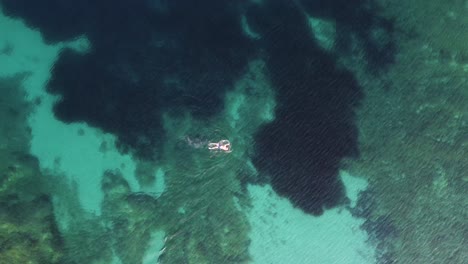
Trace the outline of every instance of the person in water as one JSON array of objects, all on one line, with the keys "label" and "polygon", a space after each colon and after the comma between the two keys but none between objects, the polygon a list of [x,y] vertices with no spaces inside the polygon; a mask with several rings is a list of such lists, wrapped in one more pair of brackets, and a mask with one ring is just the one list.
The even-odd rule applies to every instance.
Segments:
[{"label": "person in water", "polygon": [[208,149],[214,151],[221,151],[227,153],[228,153],[232,152],[230,140],[222,140],[218,142],[212,142],[208,143]]},{"label": "person in water", "polygon": [[231,145],[230,141],[225,139],[218,142],[210,142],[201,138],[197,136],[192,138],[186,135],[185,139],[186,143],[190,146],[197,149],[208,147],[209,150],[217,152],[223,152],[228,153],[232,152]]}]

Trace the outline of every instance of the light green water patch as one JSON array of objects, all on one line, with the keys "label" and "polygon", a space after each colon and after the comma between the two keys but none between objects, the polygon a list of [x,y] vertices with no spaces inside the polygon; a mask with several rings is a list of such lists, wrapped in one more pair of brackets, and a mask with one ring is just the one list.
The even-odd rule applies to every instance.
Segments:
[{"label": "light green water patch", "polygon": [[138,191],[143,192],[150,195],[154,197],[159,197],[164,192],[166,187],[165,182],[165,173],[162,167],[158,166],[156,162],[148,160],[135,160],[136,164],[135,177],[138,182],[139,186]]},{"label": "light green water patch", "polygon": [[255,61],[250,64],[247,72],[243,78],[236,83],[234,90],[226,95],[225,104],[226,102],[226,112],[225,116],[229,120],[231,128],[240,130],[251,128],[243,133],[249,135],[254,130],[258,128],[261,124],[272,121],[274,118],[274,109],[276,105],[275,100],[275,95],[271,87],[271,83],[265,75],[265,64],[261,61]]},{"label": "light green water patch", "polygon": [[143,185],[140,187],[140,191],[151,195],[157,198],[161,196],[164,192],[166,188],[166,184],[165,179],[166,178],[165,173],[163,169],[159,167],[154,173],[154,180],[148,185]]},{"label": "light green water patch", "polygon": [[314,37],[322,48],[327,51],[332,51],[334,47],[336,39],[336,26],[335,22],[323,19],[316,18],[309,16],[308,20],[310,28]]},{"label": "light green water patch", "polygon": [[364,178],[359,178],[351,175],[347,172],[343,170],[340,174],[340,177],[345,187],[347,196],[350,200],[350,205],[351,207],[355,207],[358,200],[359,193],[367,189],[368,185],[368,181]]},{"label": "light green water patch", "polygon": [[253,39],[260,39],[261,37],[261,35],[254,31],[253,31],[251,27],[249,26],[248,21],[245,15],[242,15],[241,20],[241,22],[242,28],[245,34],[249,37]]},{"label": "light green water patch", "polygon": [[158,263],[158,259],[163,252],[164,254],[164,250],[165,242],[164,242],[166,235],[163,231],[156,231],[151,233],[150,242],[147,247],[145,255],[142,261],[142,264],[153,264]]},{"label": "light green water patch", "polygon": [[[347,209],[341,208],[336,208],[329,210],[325,210],[324,214],[318,217],[309,215],[296,208],[285,198],[279,197],[269,185],[262,186],[248,185],[248,191],[252,201],[252,205],[248,212],[248,218],[252,229],[250,233],[251,245],[249,250],[252,257],[252,263],[258,264],[269,263],[314,263],[331,264],[338,263],[361,264],[371,264],[376,263],[376,250],[374,246],[368,243],[368,236],[366,232],[359,228],[366,220],[353,217]],[[358,193],[366,188],[366,181],[355,177],[345,172],[342,172],[347,195],[351,200],[355,200]]]}]

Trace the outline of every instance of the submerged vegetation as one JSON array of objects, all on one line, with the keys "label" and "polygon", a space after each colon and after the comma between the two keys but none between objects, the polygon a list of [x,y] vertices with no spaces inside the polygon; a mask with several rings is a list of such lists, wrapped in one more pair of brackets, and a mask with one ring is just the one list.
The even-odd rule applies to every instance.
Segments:
[{"label": "submerged vegetation", "polygon": [[[349,15],[357,24],[347,25],[348,15],[334,17],[332,10],[321,10],[312,2],[299,8],[281,1],[271,0],[272,8],[265,4],[255,4],[249,21],[249,12],[243,14],[244,24],[256,32],[255,38],[245,36],[237,23],[238,14],[218,1],[209,1],[224,10],[215,16],[225,22],[206,32],[200,39],[198,28],[204,28],[207,22],[199,17],[210,13],[200,7],[199,13],[174,5],[178,18],[190,15],[196,23],[187,28],[185,24],[172,25],[167,13],[173,3],[150,10],[136,3],[148,19],[154,11],[162,16],[157,19],[135,24],[107,36],[97,29],[89,33],[95,49],[84,56],[64,50],[55,69],[49,90],[68,98],[59,102],[57,110],[66,110],[64,121],[77,121],[98,118],[90,123],[121,137],[120,150],[137,149],[135,175],[138,186],[152,188],[159,180],[156,173],[164,174],[166,188],[159,193],[135,192],[119,168],[109,169],[99,176],[103,198],[101,215],[85,211],[78,200],[77,184],[54,172],[41,171],[38,159],[28,153],[31,133],[27,120],[35,104],[41,104],[41,97],[26,101],[22,83],[29,75],[25,73],[0,79],[0,263],[108,263],[118,258],[123,264],[139,263],[146,253],[154,233],[161,232],[159,248],[152,249],[163,263],[247,263],[251,260],[248,252],[250,227],[244,209],[251,205],[245,187],[247,182],[268,182],[267,172],[260,177],[250,159],[256,155],[261,162],[267,162],[266,171],[285,181],[280,187],[298,187],[295,191],[306,190],[305,195],[296,196],[298,202],[306,202],[326,190],[316,184],[314,189],[300,180],[296,186],[291,185],[293,175],[310,175],[314,166],[323,166],[325,155],[331,155],[325,170],[333,177],[342,158],[352,153],[356,159],[345,161],[346,170],[368,178],[370,189],[361,195],[360,201],[353,213],[368,220],[363,225],[380,251],[379,259],[383,263],[468,263],[467,247],[468,161],[468,91],[467,87],[468,53],[466,36],[459,34],[468,21],[459,11],[467,7],[460,1],[378,1],[382,14],[374,15],[366,6]],[[325,52],[310,37],[310,24],[300,24],[302,12],[338,22],[329,28],[337,39]],[[227,138],[233,143],[233,152],[228,154],[190,148],[183,140],[189,135],[216,141]],[[62,40],[91,29],[83,19],[74,33],[64,32],[53,23],[54,29],[65,35],[54,38],[44,30],[49,41]],[[83,75],[91,100],[82,100],[83,84],[76,81],[78,72]],[[9,56],[18,51],[12,43],[0,47],[0,56]],[[152,36],[136,34],[135,28],[147,26],[158,32]],[[339,190],[332,187],[327,205],[332,206],[343,201],[334,197]],[[320,214],[324,209],[322,202],[310,204],[311,211]],[[99,148],[105,156],[112,147],[105,142]],[[172,38],[177,29],[189,38]],[[106,23],[105,31],[113,32],[114,23]],[[351,72],[336,65],[335,57],[345,65]],[[88,75],[89,65],[95,68],[96,75]],[[380,63],[386,66],[374,71],[369,69]],[[331,145],[341,154],[337,157],[330,150]],[[149,58],[164,58],[161,65]],[[235,48],[245,45],[242,56]],[[345,90],[333,90],[338,82]],[[254,53],[257,44],[262,47],[258,55]],[[119,41],[123,32],[131,36]],[[326,139],[330,144],[317,148]],[[354,10],[352,5],[346,5],[346,11]],[[151,97],[141,91],[152,90]],[[176,28],[153,27],[159,24]],[[37,17],[29,23],[44,21]],[[228,47],[226,54],[218,46]],[[336,134],[330,138],[330,126]],[[239,43],[225,40],[238,38]],[[264,148],[257,148],[264,139]],[[311,154],[317,158],[311,163]],[[337,179],[333,184],[341,186]]]},{"label": "submerged vegetation", "polygon": [[0,92],[2,96],[0,100],[0,225],[0,263],[61,263],[62,257],[62,248],[61,237],[56,226],[51,198],[42,187],[42,177],[37,159],[29,155],[29,147],[30,131],[26,122],[26,118],[33,107],[25,101],[25,94],[22,88],[22,81],[29,75],[25,74],[19,74],[14,76],[0,79]]},{"label": "submerged vegetation", "polygon": [[462,2],[415,1],[409,2],[380,1],[387,16],[395,18],[399,49],[397,63],[379,76],[368,76],[356,65],[350,66],[357,74],[365,90],[366,97],[358,113],[361,157],[348,167],[355,175],[366,175],[369,179],[374,201],[368,216],[371,222],[383,219],[393,230],[393,235],[383,237],[389,249],[382,257],[382,261],[394,261],[398,263],[467,263],[468,257],[465,250],[468,246],[466,238],[468,213],[466,206],[468,202],[467,152],[468,142],[468,94],[466,72],[468,62],[460,60],[467,51],[466,36],[460,33],[460,28],[467,24],[466,16],[458,16],[456,11],[466,7],[459,6]]}]

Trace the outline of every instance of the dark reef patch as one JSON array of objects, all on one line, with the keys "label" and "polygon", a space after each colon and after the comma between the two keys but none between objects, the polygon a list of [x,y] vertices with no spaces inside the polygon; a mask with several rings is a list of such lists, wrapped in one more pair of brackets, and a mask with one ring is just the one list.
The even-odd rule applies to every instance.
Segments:
[{"label": "dark reef patch", "polygon": [[369,241],[374,244],[377,250],[377,254],[376,255],[378,263],[383,264],[387,264],[396,263],[396,258],[393,253],[395,245],[393,243],[400,233],[395,224],[389,216],[384,216],[374,217],[377,204],[375,193],[373,190],[367,190],[359,194],[357,203],[354,208],[349,208],[353,216],[366,219],[361,228],[367,232],[369,236]]},{"label": "dark reef patch", "polygon": [[279,100],[273,123],[266,125],[256,136],[257,155],[255,159],[256,166],[271,176],[274,189],[279,193],[291,199],[295,205],[310,213],[321,214],[324,207],[332,207],[344,201],[344,192],[340,181],[337,176],[341,158],[357,155],[357,130],[354,124],[354,111],[362,96],[361,91],[352,75],[348,72],[336,68],[334,58],[324,52],[312,41],[306,18],[300,9],[291,2],[279,1],[267,1],[262,7],[252,10],[248,17],[258,31],[265,35],[264,44],[268,53],[267,64],[273,83],[276,87]]},{"label": "dark reef patch", "polygon": [[[367,1],[347,1],[337,0],[332,2],[267,0],[260,4],[253,4],[249,1],[229,1],[209,0],[201,2],[185,0],[164,1],[150,0],[126,1],[122,0],[72,1],[46,0],[39,4],[23,0],[0,0],[6,14],[23,18],[27,25],[39,29],[47,42],[66,41],[86,34],[92,47],[89,53],[81,54],[69,49],[63,50],[53,69],[47,91],[61,96],[61,100],[54,106],[55,114],[65,122],[86,122],[118,136],[118,146],[122,151],[133,150],[142,157],[150,159],[158,158],[154,151],[166,140],[162,125],[162,113],[168,111],[175,114],[188,110],[197,118],[208,119],[223,109],[223,96],[241,75],[248,61],[257,56],[264,57],[277,96],[276,120],[261,129],[256,136],[256,150],[255,165],[263,172],[271,176],[271,183],[277,192],[291,199],[295,205],[310,213],[320,214],[324,207],[331,207],[344,201],[344,192],[337,174],[341,158],[357,156],[357,131],[354,121],[354,112],[363,95],[351,73],[337,67],[335,58],[342,52],[351,52],[352,47],[346,45],[353,36],[359,37],[370,64],[380,69],[393,60],[391,35],[392,23],[373,15]],[[315,16],[334,19],[337,23],[339,52],[329,55],[319,48],[311,34],[305,12]],[[241,18],[245,14],[250,27],[262,36],[259,40],[250,39],[242,30]]]},{"label": "dark reef patch", "polygon": [[193,1],[171,1],[155,5],[153,1],[84,1],[78,2],[49,0],[40,4],[3,0],[2,4],[8,15],[21,16],[30,27],[39,28],[47,42],[68,40],[85,34],[89,39],[92,47],[90,54],[79,54],[71,50],[64,50],[54,67],[48,87],[49,91],[62,97],[54,109],[57,116],[65,122],[83,121],[117,135],[122,150],[133,149],[143,157],[153,158],[155,147],[165,139],[161,124],[162,112],[180,113],[184,108],[198,118],[208,118],[223,109],[223,96],[243,71],[254,50],[250,39],[244,35],[239,21],[240,11],[231,1],[205,1],[201,4]]}]

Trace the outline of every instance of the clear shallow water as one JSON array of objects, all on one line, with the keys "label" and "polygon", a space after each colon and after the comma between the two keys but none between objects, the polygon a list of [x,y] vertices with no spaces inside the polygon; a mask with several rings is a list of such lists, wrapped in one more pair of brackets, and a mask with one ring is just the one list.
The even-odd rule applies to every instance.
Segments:
[{"label": "clear shallow water", "polygon": [[[459,236],[445,237],[454,230],[465,230],[463,209],[446,210],[441,215],[454,215],[447,230],[427,233],[412,220],[428,219],[425,225],[427,229],[441,221],[414,212],[432,212],[424,202],[414,203],[416,196],[435,205],[446,203],[463,204],[464,181],[458,165],[463,159],[452,159],[460,150],[466,110],[458,99],[449,110],[436,102],[420,104],[415,110],[424,117],[432,109],[442,109],[435,125],[422,133],[410,132],[419,129],[410,103],[402,103],[405,81],[402,66],[394,61],[394,43],[400,40],[385,17],[358,6],[315,6],[304,2],[302,6],[275,1],[235,7],[217,1],[203,6],[190,3],[146,3],[82,6],[72,11],[51,7],[49,17],[33,6],[5,1],[0,25],[5,33],[0,39],[0,51],[2,134],[0,164],[3,171],[1,189],[1,238],[5,246],[0,252],[5,263],[127,263],[386,263],[411,260],[415,263],[429,263],[448,258],[444,252],[453,251],[452,263],[462,263],[464,242]],[[226,138],[232,142],[233,153],[212,153],[205,148],[195,148],[186,142],[187,136],[215,142]],[[422,185],[419,175],[404,159],[420,164],[434,159],[417,154],[430,148],[435,153],[444,152],[446,159],[432,166],[417,166],[433,176]],[[410,243],[408,227],[430,244],[429,249],[402,246]],[[440,243],[444,244],[428,261],[423,254]],[[450,134],[445,133],[436,126],[454,121]],[[417,102],[427,99],[422,92],[407,100]],[[419,142],[418,146],[400,147],[397,142]],[[400,88],[385,83],[390,76]],[[356,48],[345,45],[354,37]],[[440,95],[451,98],[455,90]],[[335,10],[349,10],[349,17]],[[412,58],[408,47],[403,54]],[[433,140],[447,146],[434,145]]]}]

